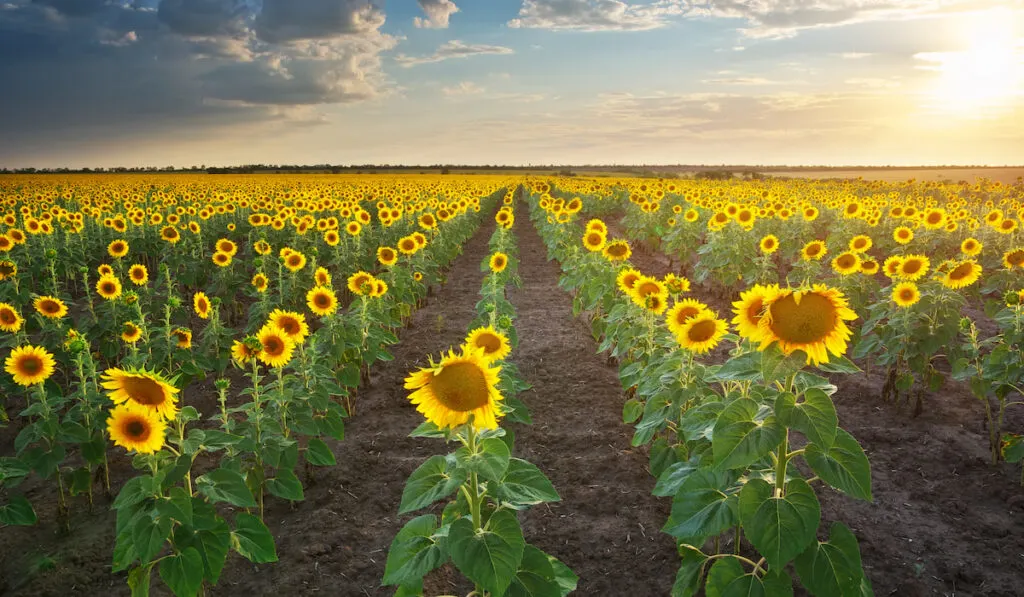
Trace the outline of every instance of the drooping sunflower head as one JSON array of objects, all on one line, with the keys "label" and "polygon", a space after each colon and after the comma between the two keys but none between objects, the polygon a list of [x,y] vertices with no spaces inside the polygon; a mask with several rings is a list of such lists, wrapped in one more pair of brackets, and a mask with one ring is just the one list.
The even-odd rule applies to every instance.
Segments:
[{"label": "drooping sunflower head", "polygon": [[177,327],[171,331],[171,337],[175,339],[178,348],[183,349],[190,349],[192,345],[192,332],[190,329],[182,327]]},{"label": "drooping sunflower head", "polygon": [[149,280],[147,268],[143,265],[139,264],[135,264],[130,267],[128,274],[131,282],[137,286],[145,285]]},{"label": "drooping sunflower head", "polygon": [[486,326],[472,330],[467,336],[465,344],[471,351],[482,350],[485,362],[501,361],[511,352],[511,346],[507,336],[498,331],[492,326]]},{"label": "drooping sunflower head", "polygon": [[496,429],[501,415],[498,404],[504,399],[497,387],[501,367],[493,366],[485,360],[483,350],[463,351],[458,356],[451,351],[437,363],[412,373],[405,379],[404,387],[412,391],[408,397],[426,419],[442,429],[457,427],[471,421],[476,429]]},{"label": "drooping sunflower head", "polygon": [[177,395],[179,391],[172,382],[155,372],[144,369],[129,369],[112,368],[105,371],[102,377],[102,385],[108,392],[109,398],[116,404],[131,403],[136,406],[150,410],[167,420],[175,419],[177,411]]},{"label": "drooping sunflower head", "polygon": [[860,271],[861,260],[857,253],[851,251],[847,251],[835,257],[832,261],[832,269],[843,276],[851,275]]},{"label": "drooping sunflower head", "polygon": [[798,349],[805,352],[809,363],[817,364],[828,361],[830,353],[841,357],[846,351],[851,332],[844,321],[856,319],[856,315],[849,307],[846,299],[840,290],[816,283],[813,287],[799,290],[783,289],[767,306],[759,324],[761,339],[760,351],[775,343],[787,355]]},{"label": "drooping sunflower head", "polygon": [[307,305],[313,313],[319,316],[326,316],[335,312],[337,308],[337,299],[332,289],[325,286],[317,286],[306,293]]},{"label": "drooping sunflower head", "polygon": [[122,286],[120,281],[115,277],[111,275],[107,276],[101,276],[96,285],[96,291],[101,297],[107,300],[114,300],[121,296],[122,290]]},{"label": "drooping sunflower head", "polygon": [[1005,252],[1003,255],[1002,260],[1003,265],[1008,269],[1012,269],[1015,267],[1024,268],[1024,248],[1018,247]]},{"label": "drooping sunflower head", "polygon": [[350,292],[356,295],[362,295],[367,294],[370,289],[369,286],[374,279],[374,276],[364,271],[358,271],[350,276],[347,281],[347,286]]},{"label": "drooping sunflower head", "polygon": [[263,326],[256,335],[262,348],[257,356],[259,360],[269,367],[283,367],[291,360],[294,350],[295,344],[289,335],[271,322]]},{"label": "drooping sunflower head", "polygon": [[703,354],[716,347],[728,330],[726,322],[718,318],[713,312],[706,310],[688,319],[681,327],[679,331],[675,336],[681,347],[696,354]]},{"label": "drooping sunflower head", "polygon": [[605,234],[595,230],[590,230],[585,233],[583,237],[583,244],[589,251],[594,252],[600,251],[604,248],[606,241],[606,236]]},{"label": "drooping sunflower head", "polygon": [[58,298],[50,296],[40,296],[34,300],[34,307],[39,314],[48,319],[58,319],[64,316],[68,313],[68,309],[65,303]]},{"label": "drooping sunflower head", "polygon": [[377,253],[377,260],[383,265],[389,267],[394,265],[398,259],[398,253],[394,248],[387,246],[378,248]]},{"label": "drooping sunflower head", "polygon": [[930,261],[928,257],[923,255],[906,255],[901,259],[898,276],[911,281],[915,281],[927,274],[930,267]]},{"label": "drooping sunflower head", "polygon": [[606,244],[603,250],[603,254],[605,258],[613,262],[628,260],[632,254],[631,250],[627,241],[623,240],[616,240]]},{"label": "drooping sunflower head", "polygon": [[891,296],[893,301],[900,307],[908,307],[916,303],[920,300],[920,291],[915,283],[907,281],[899,283],[893,287]]},{"label": "drooping sunflower head", "polygon": [[801,258],[806,261],[820,260],[827,254],[827,249],[824,241],[818,240],[813,240],[804,245],[801,251]]},{"label": "drooping sunflower head", "polygon": [[758,284],[745,291],[741,292],[739,300],[732,303],[735,316],[732,322],[741,336],[756,342],[762,339],[759,324],[767,305],[771,303],[781,290],[776,284],[766,286]]},{"label": "drooping sunflower head", "polygon": [[862,253],[867,251],[872,247],[873,243],[872,239],[866,235],[857,235],[852,238],[849,243],[849,250],[855,253]]},{"label": "drooping sunflower head", "polygon": [[18,311],[10,304],[0,302],[0,330],[11,333],[15,333],[21,328],[23,321]]},{"label": "drooping sunflower head", "polygon": [[240,341],[236,340],[233,342],[231,350],[232,357],[239,366],[243,366],[249,363],[250,361],[258,356],[262,348],[258,338],[251,336]]},{"label": "drooping sunflower head", "polygon": [[500,252],[495,252],[490,256],[489,265],[490,270],[495,273],[500,273],[504,271],[508,264],[508,257],[505,253],[498,251]]},{"label": "drooping sunflower head", "polygon": [[256,253],[262,256],[269,254],[272,250],[271,245],[265,240],[260,239],[254,243],[254,249]]},{"label": "drooping sunflower head", "polygon": [[130,404],[122,404],[113,408],[107,421],[107,429],[110,437],[114,444],[128,450],[143,454],[150,454],[158,451],[163,447],[166,431],[166,423],[160,417],[144,408],[137,407]]},{"label": "drooping sunflower head", "polygon": [[690,319],[704,312],[709,310],[707,305],[692,298],[686,298],[676,302],[668,312],[666,316],[666,325],[673,334],[678,336],[686,322]]},{"label": "drooping sunflower head", "polygon": [[118,258],[124,257],[129,252],[129,247],[128,242],[122,239],[111,241],[108,246],[108,253],[111,257]]},{"label": "drooping sunflower head", "polygon": [[305,320],[305,316],[300,313],[279,309],[275,309],[269,316],[269,322],[287,334],[292,341],[298,344],[302,343],[309,334],[309,328]]},{"label": "drooping sunflower head", "polygon": [[982,266],[974,261],[967,260],[957,263],[947,271],[940,282],[949,289],[957,289],[964,288],[973,284],[980,278],[982,271]]},{"label": "drooping sunflower head", "polygon": [[52,355],[45,348],[27,345],[13,349],[10,355],[5,361],[5,370],[12,376],[15,383],[24,386],[29,386],[46,381],[53,373],[55,368],[55,361]]},{"label": "drooping sunflower head", "polygon": [[141,338],[142,330],[134,323],[129,321],[123,324],[122,329],[121,337],[123,341],[129,344],[134,344]]},{"label": "drooping sunflower head", "polygon": [[760,250],[763,254],[768,255],[775,253],[778,249],[779,245],[779,239],[774,234],[768,234],[761,238],[759,245]]},{"label": "drooping sunflower head", "polygon": [[314,281],[316,285],[321,286],[330,287],[332,283],[332,277],[327,268],[321,266],[316,269],[314,273]]},{"label": "drooping sunflower head", "polygon": [[209,299],[205,293],[201,292],[195,292],[193,300],[193,304],[196,315],[202,319],[207,319],[210,317],[211,309],[211,304]]}]

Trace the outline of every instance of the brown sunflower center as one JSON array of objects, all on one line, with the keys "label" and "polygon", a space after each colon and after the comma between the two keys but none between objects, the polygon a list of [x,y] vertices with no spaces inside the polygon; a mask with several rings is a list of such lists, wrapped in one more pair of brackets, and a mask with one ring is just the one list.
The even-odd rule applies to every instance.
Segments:
[{"label": "brown sunflower center", "polygon": [[1007,260],[1011,265],[1018,266],[1024,265],[1024,250],[1018,250],[1011,251],[1007,256]]},{"label": "brown sunflower center", "polygon": [[331,302],[329,296],[323,293],[319,293],[314,298],[314,302],[318,307],[323,308],[330,306]]},{"label": "brown sunflower center", "polygon": [[865,239],[857,238],[859,239],[855,239],[853,246],[857,249],[861,249],[867,246],[867,242]]},{"label": "brown sunflower center", "polygon": [[40,303],[40,308],[44,313],[49,314],[54,314],[59,312],[60,308],[59,304],[55,301],[49,300],[45,300]]},{"label": "brown sunflower center", "polygon": [[440,373],[434,375],[429,384],[430,389],[440,402],[449,409],[461,412],[467,412],[481,407],[487,404],[489,393],[485,374],[477,364],[467,362],[454,364],[444,367]]},{"label": "brown sunflower center", "polygon": [[494,334],[488,333],[483,333],[476,338],[475,343],[476,346],[484,349],[485,353],[489,355],[498,352],[502,346],[501,339]]},{"label": "brown sunflower center", "polygon": [[703,319],[693,324],[689,329],[687,333],[688,339],[693,342],[705,342],[713,338],[717,330],[717,327],[714,321],[709,319]]},{"label": "brown sunflower center", "polygon": [[837,266],[842,269],[848,269],[854,267],[857,263],[856,259],[853,255],[845,254],[840,256],[837,260]]},{"label": "brown sunflower center", "polygon": [[150,430],[150,426],[146,424],[146,422],[140,419],[130,419],[124,424],[123,429],[125,434],[134,440],[139,441],[144,441],[149,438]]},{"label": "brown sunflower center", "polygon": [[270,336],[262,339],[263,351],[271,357],[276,357],[282,355],[284,351],[285,345],[282,339],[276,336]]},{"label": "brown sunflower center", "polygon": [[910,259],[902,263],[901,267],[901,271],[906,275],[913,275],[918,273],[922,269],[923,265],[922,261],[917,259]]},{"label": "brown sunflower center", "polygon": [[899,297],[902,301],[910,301],[914,299],[915,293],[914,289],[910,288],[904,288],[900,290]]},{"label": "brown sunflower center", "polygon": [[0,311],[0,323],[7,325],[13,325],[17,320],[16,314],[12,310],[4,309]]},{"label": "brown sunflower center", "polygon": [[683,325],[688,320],[698,314],[700,311],[697,307],[691,306],[685,306],[677,311],[675,318],[678,325]]},{"label": "brown sunflower center", "polygon": [[646,281],[637,286],[636,291],[640,296],[645,297],[654,294],[658,294],[660,290],[659,285],[655,283],[650,281]]},{"label": "brown sunflower center", "polygon": [[969,263],[962,263],[948,273],[950,279],[959,281],[969,277],[973,272],[973,264]]},{"label": "brown sunflower center", "polygon": [[769,309],[771,316],[770,329],[781,340],[790,344],[810,344],[822,341],[835,329],[837,320],[836,310],[830,299],[817,293],[807,293],[798,304],[793,293],[773,302]]},{"label": "brown sunflower center", "polygon": [[24,375],[33,376],[39,373],[43,370],[43,362],[38,356],[32,355],[22,356],[17,363],[17,370],[24,374]]},{"label": "brown sunflower center", "polygon": [[[131,400],[142,405],[152,406],[161,405],[166,401],[167,397],[165,390],[161,384],[154,380],[143,376],[127,376],[121,379],[121,387]],[[135,329],[128,332],[134,335]]]},{"label": "brown sunflower center", "polygon": [[807,247],[806,252],[809,256],[817,256],[821,251],[823,247],[819,244],[812,244]]},{"label": "brown sunflower center", "polygon": [[103,292],[109,294],[113,294],[116,290],[116,286],[111,282],[104,282],[101,288],[102,288]]}]

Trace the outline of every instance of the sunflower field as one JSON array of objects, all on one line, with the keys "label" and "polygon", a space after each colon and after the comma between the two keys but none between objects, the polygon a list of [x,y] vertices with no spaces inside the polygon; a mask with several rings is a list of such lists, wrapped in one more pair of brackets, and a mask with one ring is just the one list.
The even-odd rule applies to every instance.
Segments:
[{"label": "sunflower field", "polygon": [[[735,181],[470,175],[166,175],[11,176],[0,179],[0,527],[10,540],[0,546],[19,578],[0,587],[27,594],[64,593],[58,572],[71,558],[66,547],[106,527],[105,551],[76,559],[90,589],[135,595],[233,594],[248,582],[271,582],[269,592],[290,592],[295,579],[333,594],[521,596],[611,593],[640,585],[629,577],[631,548],[603,549],[617,502],[570,502],[579,486],[608,488],[628,466],[644,470],[647,483],[620,488],[652,497],[636,532],[668,576],[651,580],[651,594],[863,596],[906,587],[900,575],[943,578],[940,564],[924,558],[894,569],[865,521],[892,511],[898,483],[874,461],[913,463],[911,450],[894,457],[861,418],[883,416],[885,429],[941,429],[952,416],[964,430],[955,441],[1013,510],[1024,490],[1024,186],[981,181],[976,184],[797,180]],[[618,381],[610,399],[569,414],[579,427],[595,426],[609,412],[618,431],[592,434],[626,460],[600,461],[573,446],[551,417],[563,397],[599,394],[601,369],[610,367]],[[320,524],[318,544],[295,547],[289,527],[297,517],[323,517],[370,507],[379,515]],[[549,330],[523,339],[523,301],[534,292],[554,310],[527,310]],[[982,573],[981,586],[1015,576],[1024,564],[1010,560]],[[590,345],[588,362],[568,362],[567,344]],[[404,440],[377,441],[375,425],[397,426]],[[596,371],[574,382],[557,368]],[[870,404],[875,413],[850,415],[854,403]],[[52,555],[13,558],[38,549]]]}]

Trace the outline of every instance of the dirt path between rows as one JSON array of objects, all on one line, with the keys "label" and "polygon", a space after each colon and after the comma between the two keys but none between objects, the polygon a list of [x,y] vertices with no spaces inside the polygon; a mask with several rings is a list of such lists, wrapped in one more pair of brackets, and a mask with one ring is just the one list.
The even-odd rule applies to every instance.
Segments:
[{"label": "dirt path between rows", "polygon": [[516,451],[547,474],[562,497],[561,502],[532,509],[522,516],[526,539],[565,562],[579,577],[579,595],[668,595],[678,566],[673,541],[659,530],[668,516],[670,503],[650,495],[655,481],[647,471],[648,455],[629,446],[633,430],[621,421],[623,397],[615,366],[607,364],[584,324],[573,316],[570,296],[557,287],[559,272],[556,262],[547,262],[545,247],[522,207],[515,227],[519,238],[522,287],[509,295],[519,314],[516,325],[521,345],[511,356],[533,388],[521,396],[532,412],[533,426],[517,426]]}]

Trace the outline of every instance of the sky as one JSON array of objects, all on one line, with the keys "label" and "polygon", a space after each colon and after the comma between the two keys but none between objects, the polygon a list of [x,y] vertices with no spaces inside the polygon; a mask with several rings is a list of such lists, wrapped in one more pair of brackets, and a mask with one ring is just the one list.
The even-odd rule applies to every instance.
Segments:
[{"label": "sky", "polygon": [[0,167],[173,166],[252,164],[701,164],[850,165],[1024,164],[1024,0],[0,0]]}]

